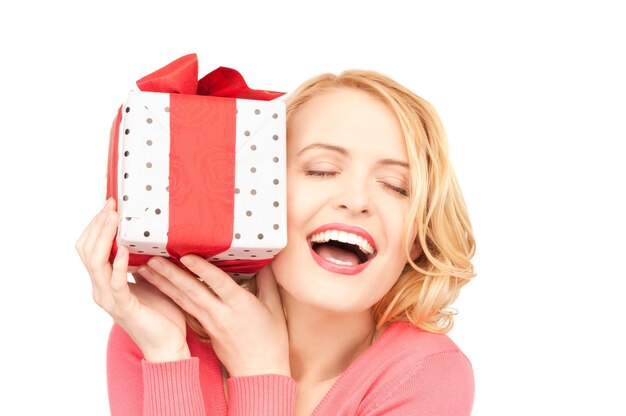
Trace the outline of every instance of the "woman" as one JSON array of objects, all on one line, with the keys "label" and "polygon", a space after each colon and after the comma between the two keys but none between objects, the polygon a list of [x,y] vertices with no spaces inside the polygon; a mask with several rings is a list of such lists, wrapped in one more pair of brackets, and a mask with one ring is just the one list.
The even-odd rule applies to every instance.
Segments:
[{"label": "woman", "polygon": [[121,246],[112,265],[107,262],[118,222],[115,201],[108,201],[77,242],[77,249],[93,280],[95,301],[115,319],[108,346],[109,397],[112,415],[162,414],[193,415],[469,415],[475,391],[471,363],[445,334],[452,326],[452,313],[448,308],[458,296],[460,289],[473,275],[474,242],[463,199],[449,161],[444,131],[434,110],[427,102],[383,75],[366,71],[348,71],[338,76],[325,74],[308,81],[292,94],[287,105],[288,245],[256,277],[256,296],[202,258],[191,255],[182,258],[186,271],[163,258],[154,258],[138,272],[136,285],[127,283],[128,251]]}]

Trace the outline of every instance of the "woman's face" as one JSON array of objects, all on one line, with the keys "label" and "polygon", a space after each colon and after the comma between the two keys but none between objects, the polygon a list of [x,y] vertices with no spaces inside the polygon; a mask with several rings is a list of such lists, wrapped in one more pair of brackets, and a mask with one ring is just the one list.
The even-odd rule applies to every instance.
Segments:
[{"label": "woman's face", "polygon": [[313,98],[301,106],[291,125],[287,153],[288,231],[288,244],[273,261],[272,268],[280,285],[297,301],[328,311],[348,313],[366,311],[390,289],[399,276],[406,262],[403,246],[403,228],[410,204],[408,159],[400,124],[390,108],[365,92],[348,88],[339,88]]}]

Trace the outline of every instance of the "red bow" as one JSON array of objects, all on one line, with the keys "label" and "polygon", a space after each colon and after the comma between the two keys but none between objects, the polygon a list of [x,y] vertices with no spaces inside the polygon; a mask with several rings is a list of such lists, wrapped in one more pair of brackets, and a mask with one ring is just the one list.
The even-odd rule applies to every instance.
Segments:
[{"label": "red bow", "polygon": [[249,88],[241,74],[236,70],[225,67],[219,67],[202,78],[198,81],[198,62],[196,54],[188,54],[138,80],[137,85],[141,91],[186,94],[261,100],[270,101],[283,95],[286,93],[264,90],[256,90]]}]

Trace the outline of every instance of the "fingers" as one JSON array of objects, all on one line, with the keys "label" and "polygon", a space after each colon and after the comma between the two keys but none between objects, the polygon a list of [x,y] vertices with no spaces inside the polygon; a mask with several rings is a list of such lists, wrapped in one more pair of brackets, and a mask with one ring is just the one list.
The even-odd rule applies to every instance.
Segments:
[{"label": "fingers", "polygon": [[112,210],[106,213],[100,231],[98,235],[94,235],[93,242],[89,248],[92,259],[91,267],[101,267],[105,264],[109,264],[109,258],[114,239],[117,232],[118,220],[118,213]]},{"label": "fingers", "polygon": [[182,295],[178,293],[180,291],[171,282],[158,272],[150,267],[144,265],[139,268],[138,271],[142,278],[146,280],[179,305],[185,302]]},{"label": "fingers", "polygon": [[93,297],[95,302],[110,313],[115,304],[115,296],[130,296],[127,282],[128,254],[127,248],[117,255],[114,267],[110,264],[109,259],[113,242],[117,229],[118,215],[115,209],[115,199],[109,198],[100,212],[94,217],[76,242],[76,249],[91,278],[93,289]]},{"label": "fingers", "polygon": [[83,251],[85,240],[86,240],[94,225],[100,215],[106,208],[109,201],[108,199],[100,212],[93,218],[85,228],[78,239],[75,245],[76,249],[80,256],[82,260],[84,256],[84,249]]},{"label": "fingers", "polygon": [[128,273],[129,253],[127,247],[119,247],[112,265],[109,263],[109,256],[111,251],[112,243],[116,231],[117,215],[115,212],[109,212],[106,219],[100,234],[92,236],[94,237],[93,247],[85,254],[88,256],[86,265],[92,281],[94,298],[95,302],[111,314],[113,305],[118,306],[129,302],[130,294],[130,289],[128,285]]},{"label": "fingers", "polygon": [[226,301],[241,291],[241,287],[228,275],[201,257],[194,255],[186,255],[179,260],[192,272],[203,280],[222,300]]},{"label": "fingers", "polygon": [[108,198],[100,212],[93,218],[84,230],[81,235],[77,241],[76,245],[77,249],[83,246],[85,241],[86,241],[89,234],[101,218],[103,214],[110,206],[115,201],[111,198]]},{"label": "fingers", "polygon": [[116,211],[114,211],[112,202],[108,201],[104,208],[94,219],[92,223],[88,228],[80,247],[82,253],[81,257],[92,278],[94,285],[100,286],[110,284],[111,274],[111,266],[109,262],[109,258],[114,238],[116,233],[118,216]]},{"label": "fingers", "polygon": [[120,305],[123,308],[130,304],[131,298],[130,288],[128,284],[128,267],[129,255],[128,248],[122,245],[117,251],[112,267],[112,272],[110,282],[111,292],[116,305]]},{"label": "fingers", "polygon": [[87,266],[92,248],[101,232],[102,228],[111,212],[115,210],[115,202],[111,197],[106,202],[101,211],[92,219],[79,238],[76,243],[76,249],[83,263]]},{"label": "fingers", "polygon": [[145,267],[138,269],[142,276],[186,311],[194,316],[201,321],[205,320],[207,311],[214,310],[220,306],[220,300],[208,290],[205,284],[199,281],[194,277],[182,269],[163,258],[155,257],[148,261],[149,268]]}]

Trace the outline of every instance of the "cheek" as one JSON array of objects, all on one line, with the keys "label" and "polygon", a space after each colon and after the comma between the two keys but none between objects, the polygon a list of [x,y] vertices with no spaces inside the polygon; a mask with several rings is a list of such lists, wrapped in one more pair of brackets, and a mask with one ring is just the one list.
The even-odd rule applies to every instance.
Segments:
[{"label": "cheek", "polygon": [[303,211],[307,206],[306,192],[301,192],[305,185],[300,183],[297,179],[294,179],[289,181],[287,189],[287,216],[289,228],[288,232],[292,231],[293,227],[298,224],[299,220],[303,215]]},{"label": "cheek", "polygon": [[[386,236],[388,239],[388,246],[392,254],[391,255],[389,267],[399,274],[401,272],[408,260],[405,253],[404,238],[405,230],[404,225],[404,221],[407,216],[406,210],[397,210],[396,216],[387,216],[388,220],[385,227],[388,231]],[[418,253],[415,253],[415,248],[411,248],[410,251],[411,258],[416,258]]]},{"label": "cheek", "polygon": [[288,234],[304,232],[307,224],[329,202],[329,190],[320,186],[315,186],[310,183],[296,179],[291,181],[287,190],[287,210]]},{"label": "cheek", "polygon": [[405,223],[408,216],[408,210],[404,207],[399,207],[391,212],[390,210],[386,216],[386,225],[385,227],[388,231],[388,236],[391,246],[398,248],[402,248],[403,252],[403,243],[405,231]]}]

